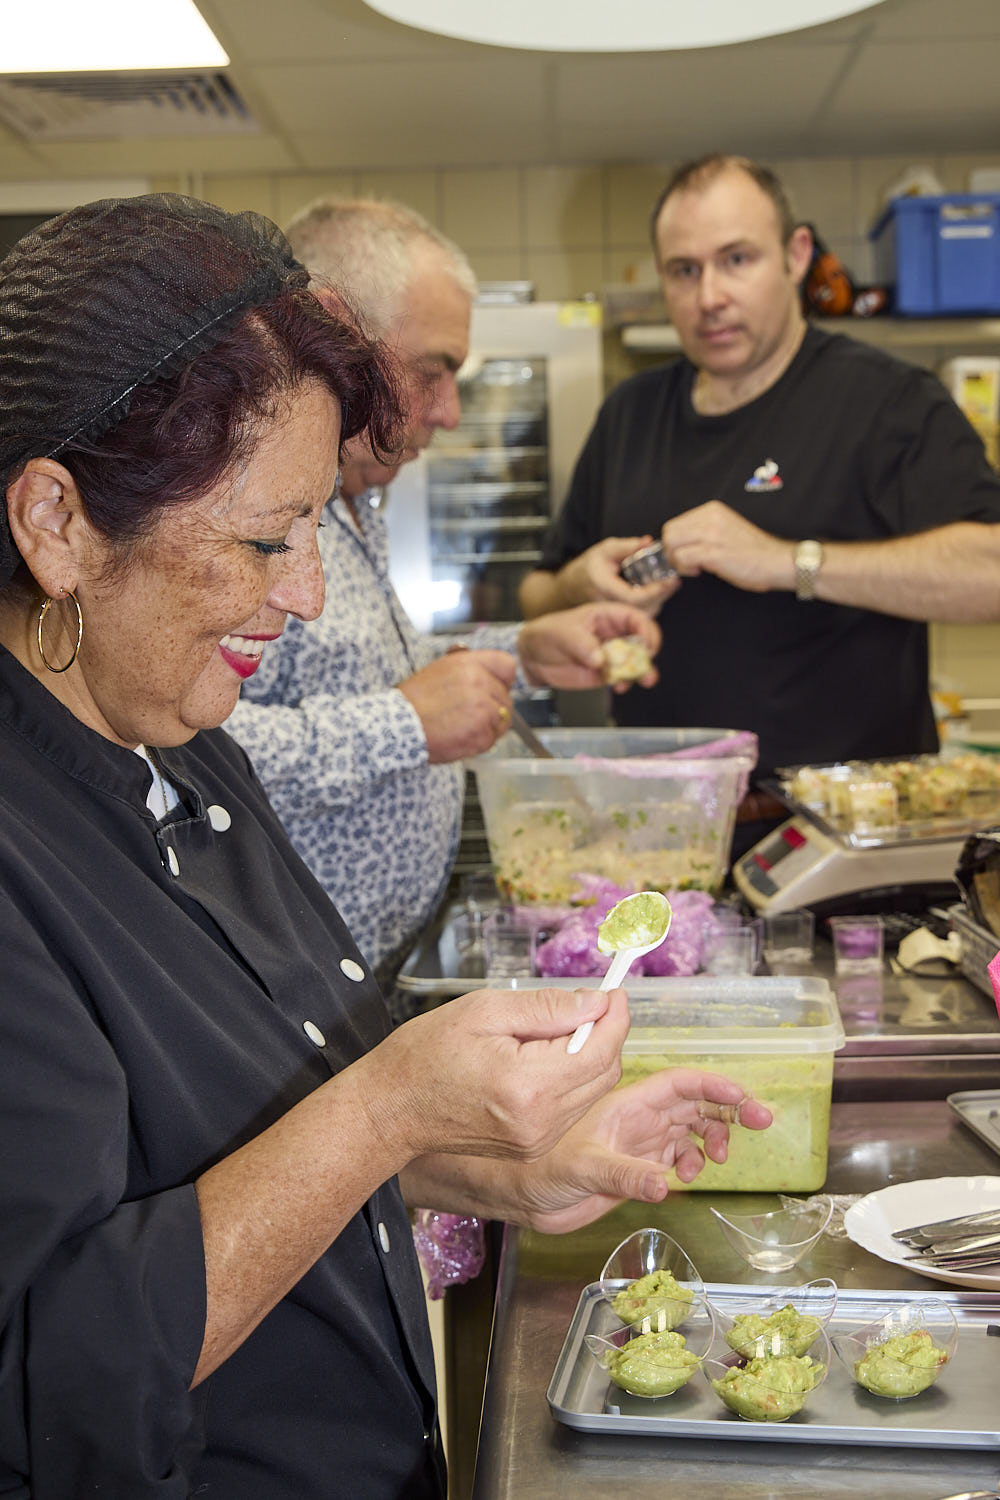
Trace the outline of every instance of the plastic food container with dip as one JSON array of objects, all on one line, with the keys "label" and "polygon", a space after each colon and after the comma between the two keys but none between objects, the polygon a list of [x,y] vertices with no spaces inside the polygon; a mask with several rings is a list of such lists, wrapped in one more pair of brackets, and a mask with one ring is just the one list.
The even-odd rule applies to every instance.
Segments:
[{"label": "plastic food container with dip", "polygon": [[846,1042],[834,994],[826,981],[809,976],[790,975],[735,978],[643,979],[628,984],[632,1022],[622,1053],[623,1083],[671,1065],[710,1070],[733,1077],[774,1112],[773,1124],[762,1133],[732,1128],[728,1160],[723,1164],[708,1162],[691,1184],[680,1184],[668,1173],[668,1183],[694,1190],[810,1193],[822,1188],[826,1176],[834,1055]]},{"label": "plastic food container with dip", "polygon": [[[755,740],[744,732],[716,729],[590,729],[540,730],[540,737],[555,759],[533,758],[513,736],[507,734],[490,752],[472,760],[498,887],[504,900],[517,904],[561,905],[575,900],[583,877],[595,875],[627,890],[717,890],[728,865],[736,809],[756,760]],[[699,746],[713,745],[716,754],[698,756]]]}]

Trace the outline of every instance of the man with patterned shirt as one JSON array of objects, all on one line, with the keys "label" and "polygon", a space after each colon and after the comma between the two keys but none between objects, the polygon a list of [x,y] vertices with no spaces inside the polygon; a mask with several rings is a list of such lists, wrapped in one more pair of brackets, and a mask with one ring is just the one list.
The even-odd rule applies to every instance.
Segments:
[{"label": "man with patterned shirt", "polygon": [[271,645],[226,726],[245,747],[295,845],[333,899],[388,995],[401,962],[441,900],[458,842],[464,789],[463,757],[487,750],[506,729],[516,677],[524,684],[587,688],[601,683],[603,640],[636,633],[655,652],[660,632],[645,614],[627,605],[603,602],[540,617],[524,626],[483,628],[466,639],[474,650],[450,651],[448,638],[420,635],[408,617],[390,582],[387,529],[382,514],[369,500],[430,442],[436,427],[454,428],[460,415],[456,375],[467,354],[474,276],[463,253],[412,210],[388,202],[324,200],[305,209],[287,230],[297,257],[312,270],[320,298],[331,283],[362,308],[372,327],[399,355],[410,419],[396,463],[387,467],[356,441],[344,451],[339,488],[327,507],[319,543],[327,590],[324,612],[313,622],[289,619],[281,640]]}]

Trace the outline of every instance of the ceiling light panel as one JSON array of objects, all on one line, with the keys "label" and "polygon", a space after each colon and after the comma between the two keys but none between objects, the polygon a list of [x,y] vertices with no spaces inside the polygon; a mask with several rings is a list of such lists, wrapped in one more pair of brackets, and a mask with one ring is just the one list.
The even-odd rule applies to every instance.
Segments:
[{"label": "ceiling light panel", "polygon": [[883,0],[757,0],[750,6],[743,0],[706,0],[694,7],[685,0],[583,0],[505,0],[502,5],[493,0],[365,0],[369,7],[386,17],[409,26],[463,40],[499,46],[554,51],[629,52],[699,48],[743,42],[823,24],[867,9]]},{"label": "ceiling light panel", "polygon": [[12,8],[4,15],[0,74],[32,74],[143,69],[217,68],[226,66],[231,61],[191,0],[66,0],[39,0]]}]

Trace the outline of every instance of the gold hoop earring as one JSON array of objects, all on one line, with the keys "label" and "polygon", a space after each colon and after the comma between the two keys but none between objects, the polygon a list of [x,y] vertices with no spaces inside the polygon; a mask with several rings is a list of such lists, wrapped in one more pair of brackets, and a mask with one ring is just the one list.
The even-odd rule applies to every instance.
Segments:
[{"label": "gold hoop earring", "polygon": [[50,606],[56,601],[48,596],[42,604],[37,620],[36,637],[39,655],[45,668],[51,673],[57,675],[67,671],[76,661],[82,640],[83,628],[82,610],[74,590],[66,590],[66,595],[72,600],[76,610],[77,624],[76,641],[70,658],[64,666],[53,666],[46,656],[42,640],[43,622]]}]

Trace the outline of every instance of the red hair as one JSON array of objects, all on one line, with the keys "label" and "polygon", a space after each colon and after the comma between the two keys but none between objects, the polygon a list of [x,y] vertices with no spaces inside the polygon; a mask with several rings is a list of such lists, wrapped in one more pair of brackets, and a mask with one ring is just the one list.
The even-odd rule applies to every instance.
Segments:
[{"label": "red hair", "polygon": [[317,381],[339,401],[342,415],[341,442],[365,432],[374,451],[388,459],[397,448],[402,415],[394,366],[385,352],[342,305],[332,314],[308,290],[298,287],[248,311],[226,337],[176,375],[139,386],[132,395],[128,415],[99,439],[89,443],[70,442],[58,458],[73,475],[92,524],[109,542],[125,551],[153,528],[164,508],[202,496],[248,460],[260,438],[260,429],[305,382]]}]

